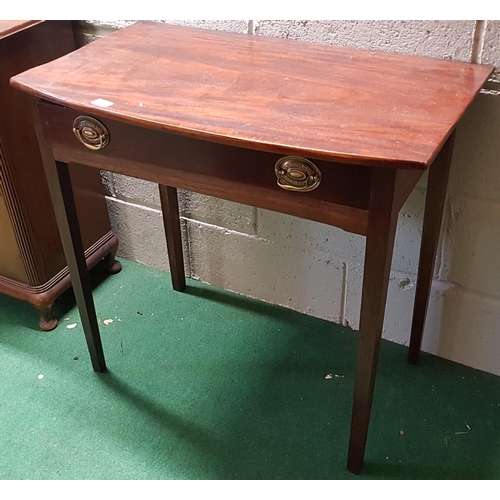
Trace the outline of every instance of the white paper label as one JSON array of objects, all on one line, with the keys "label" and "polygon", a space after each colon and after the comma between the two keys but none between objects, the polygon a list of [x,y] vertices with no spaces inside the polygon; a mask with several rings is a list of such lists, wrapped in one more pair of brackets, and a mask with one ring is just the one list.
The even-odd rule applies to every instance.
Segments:
[{"label": "white paper label", "polygon": [[114,103],[110,101],[100,98],[91,101],[91,104],[104,108],[107,108],[113,105],[114,105]]}]

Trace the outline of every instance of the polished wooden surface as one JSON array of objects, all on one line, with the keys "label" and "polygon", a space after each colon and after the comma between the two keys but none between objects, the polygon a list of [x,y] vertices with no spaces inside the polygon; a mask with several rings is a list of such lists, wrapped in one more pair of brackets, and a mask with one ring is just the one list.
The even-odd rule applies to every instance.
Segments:
[{"label": "polished wooden surface", "polygon": [[[492,71],[493,67],[419,57],[330,46],[269,37],[219,32],[154,23],[140,22],[109,35],[58,60],[15,77],[13,85],[39,97],[88,113],[157,129],[167,130],[213,141],[283,154],[298,152],[306,157],[339,161],[361,165],[424,169],[429,166],[457,122]],[[114,103],[106,108],[91,103],[98,98]]]},{"label": "polished wooden surface", "polygon": [[13,34],[42,22],[43,21],[27,20],[0,20],[0,39],[7,37]]},{"label": "polished wooden surface", "polygon": [[398,171],[386,169],[377,169],[374,173],[371,191],[369,216],[365,255],[358,345],[351,429],[347,468],[354,473],[359,473],[362,467],[368,431],[382,332],[393,249],[399,207],[396,200]]},{"label": "polished wooden surface", "polygon": [[[95,371],[102,372],[106,369],[104,356],[100,336],[98,332],[98,322],[93,301],[89,275],[84,253],[84,248],[79,227],[77,211],[73,193],[68,165],[57,161],[51,173],[48,168],[46,171],[51,187],[52,200],[58,222],[60,228],[67,225],[67,230],[60,231],[61,239],[71,273],[71,281],[77,303],[84,303],[91,304],[92,308],[79,309],[80,318],[91,355],[92,364]],[[56,192],[54,188],[58,183],[61,187]]]},{"label": "polished wooden surface", "polygon": [[184,268],[182,240],[182,235],[179,212],[177,190],[172,187],[160,184],[159,188],[164,224],[168,253],[172,282],[173,288],[177,291],[184,291],[186,287],[186,282]]}]

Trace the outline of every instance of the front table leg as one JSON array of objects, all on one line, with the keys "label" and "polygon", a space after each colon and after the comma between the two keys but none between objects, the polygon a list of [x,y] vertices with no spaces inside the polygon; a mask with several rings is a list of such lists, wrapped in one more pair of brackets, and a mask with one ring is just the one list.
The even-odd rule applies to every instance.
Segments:
[{"label": "front table leg", "polygon": [[76,299],[90,355],[93,368],[96,372],[105,372],[106,366],[101,341],[86,261],[74,199],[68,167],[66,163],[50,161],[45,161],[44,164],[61,239],[71,278],[72,285]]},{"label": "front table leg", "polygon": [[373,169],[366,244],[362,297],[356,373],[347,469],[357,475],[362,469],[366,444],[376,373],[384,316],[398,212],[395,201],[397,171],[390,169]]}]

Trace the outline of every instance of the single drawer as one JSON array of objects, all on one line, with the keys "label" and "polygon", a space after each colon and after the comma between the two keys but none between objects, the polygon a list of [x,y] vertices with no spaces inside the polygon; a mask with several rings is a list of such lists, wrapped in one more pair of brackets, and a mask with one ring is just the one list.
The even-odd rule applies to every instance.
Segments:
[{"label": "single drawer", "polygon": [[[169,132],[161,132],[100,117],[94,114],[90,115],[56,105],[40,103],[39,107],[44,128],[45,137],[49,142],[68,146],[84,153],[91,152],[95,157],[121,159],[138,164],[148,164],[185,173],[200,174],[214,178],[240,182],[246,185],[260,186],[280,191],[286,190],[290,197],[306,197],[367,210],[369,201],[371,172],[369,167],[344,164],[306,158],[298,158],[292,154],[290,159],[285,155],[205,141]],[[74,121],[83,116],[91,118],[82,123],[78,132],[83,141],[89,140],[88,146],[84,145],[74,132]],[[102,126],[105,138],[99,139],[99,122]],[[92,120],[97,120],[95,127]]]}]

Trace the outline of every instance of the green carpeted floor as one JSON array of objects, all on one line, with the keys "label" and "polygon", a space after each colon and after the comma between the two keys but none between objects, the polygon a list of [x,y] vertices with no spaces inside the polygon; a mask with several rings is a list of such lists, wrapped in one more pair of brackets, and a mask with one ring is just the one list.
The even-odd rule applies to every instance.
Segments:
[{"label": "green carpeted floor", "polygon": [[[407,348],[383,341],[364,472],[356,477],[345,470],[349,431],[357,334],[352,330],[190,281],[186,293],[173,292],[170,283],[170,275],[124,260],[122,273],[102,280],[99,268],[92,273],[96,286],[94,294],[109,371],[105,375],[92,372],[77,309],[65,309],[72,299],[68,293],[58,303],[61,324],[53,332],[38,331],[36,314],[28,304],[0,295],[0,479],[466,479],[500,479],[500,379],[426,354],[417,368],[406,364]],[[77,327],[69,330],[66,325],[77,322]]]}]

